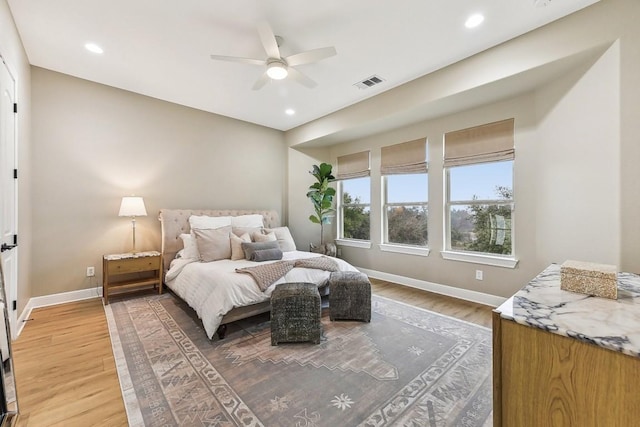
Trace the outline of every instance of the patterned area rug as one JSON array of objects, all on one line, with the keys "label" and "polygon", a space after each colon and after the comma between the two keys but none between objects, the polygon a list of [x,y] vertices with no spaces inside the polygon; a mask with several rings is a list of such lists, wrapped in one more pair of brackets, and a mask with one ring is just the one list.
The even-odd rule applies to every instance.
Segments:
[{"label": "patterned area rug", "polygon": [[105,307],[130,426],[293,426],[297,427],[350,426],[471,426],[488,427],[492,424],[491,333],[488,329],[379,297],[373,296],[371,323],[345,321],[329,322],[327,308],[323,309],[323,341],[319,345],[296,343],[271,346],[268,314],[239,322],[230,327],[225,340],[209,340],[193,311],[172,294],[117,301]]}]

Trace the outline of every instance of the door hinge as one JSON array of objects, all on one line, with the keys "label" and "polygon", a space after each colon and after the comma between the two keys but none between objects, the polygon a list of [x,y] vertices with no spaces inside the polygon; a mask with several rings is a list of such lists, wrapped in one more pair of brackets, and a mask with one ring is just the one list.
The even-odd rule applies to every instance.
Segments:
[{"label": "door hinge", "polygon": [[13,112],[15,113],[19,112],[18,111],[17,103],[14,103],[13,106]]},{"label": "door hinge", "polygon": [[18,301],[14,300],[12,302],[12,310],[15,311],[17,310],[17,302]]},{"label": "door hinge", "polygon": [[16,179],[18,178],[18,171],[19,170],[15,169],[13,171],[13,178]]},{"label": "door hinge", "polygon": [[13,244],[16,245],[18,244],[18,238],[17,234],[14,234],[13,237]]}]

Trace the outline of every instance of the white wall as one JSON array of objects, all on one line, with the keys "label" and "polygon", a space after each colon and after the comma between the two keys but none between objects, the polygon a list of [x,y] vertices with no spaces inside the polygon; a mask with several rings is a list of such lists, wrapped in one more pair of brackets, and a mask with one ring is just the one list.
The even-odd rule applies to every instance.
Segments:
[{"label": "white wall", "polygon": [[[342,247],[343,257],[358,267],[429,282],[505,297],[510,295],[552,262],[560,263],[572,259],[620,265],[620,220],[619,95],[619,44],[615,44],[586,70],[578,68],[529,93],[514,98],[405,127],[392,131],[332,146],[330,158],[371,149],[371,239],[374,244],[371,249]],[[500,120],[515,117],[514,212],[514,253],[520,264],[513,269],[446,260],[441,257],[445,238],[443,234],[444,212],[443,136],[446,132]],[[429,246],[432,251],[429,257],[382,252],[376,244],[381,242],[381,204],[380,147],[426,137],[429,142]],[[484,281],[475,280],[475,269],[484,270]]]},{"label": "white wall", "polygon": [[568,75],[537,91],[535,97],[539,120],[535,143],[536,171],[534,176],[537,202],[535,208],[537,223],[537,257],[546,264],[571,259],[620,265],[620,214],[620,93],[619,70],[620,56],[619,43],[615,43],[584,75]]},{"label": "white wall", "polygon": [[18,161],[19,177],[18,186],[19,190],[18,201],[18,234],[19,238],[18,271],[18,312],[22,311],[31,295],[31,270],[32,260],[31,245],[32,241],[31,224],[31,213],[32,209],[30,196],[31,182],[31,138],[30,134],[31,122],[31,88],[29,63],[16,28],[6,0],[0,0],[0,54],[6,63],[16,82],[17,93],[16,98],[19,108],[17,119]]},{"label": "white wall", "polygon": [[[300,127],[286,134],[287,144],[294,149],[318,145],[322,139],[331,142],[394,117],[392,105],[421,111],[426,119],[389,132],[370,135],[331,146],[331,158],[334,163],[337,156],[372,148],[372,204],[380,204],[379,165],[379,147],[428,135],[430,143],[430,204],[429,235],[432,252],[428,258],[380,252],[375,245],[371,250],[343,247],[343,257],[357,266],[405,277],[506,297],[524,285],[549,263],[575,259],[616,264],[621,270],[640,272],[640,228],[637,223],[640,200],[637,184],[640,180],[640,170],[637,166],[640,150],[637,137],[640,133],[640,50],[640,29],[633,17],[640,16],[640,2],[633,0],[603,0],[589,8],[408,84]],[[516,270],[443,260],[438,253],[442,248],[442,134],[447,131],[507,118],[516,117],[516,161],[514,181],[516,204],[515,254],[520,261]],[[515,81],[532,90],[509,100],[495,102],[493,90],[503,90]],[[481,106],[439,116],[433,112],[452,99]],[[372,213],[372,239],[374,244],[380,242],[379,217]],[[547,73],[563,61],[572,66],[555,75]],[[484,270],[484,282],[473,279],[476,268]],[[489,99],[483,104],[477,104],[479,94]]]},{"label": "white wall", "polygon": [[[286,151],[282,132],[154,99],[39,68],[32,67],[33,104],[33,234],[35,238],[33,252],[33,297],[94,287],[100,279],[102,254],[124,252],[131,249],[131,221],[117,216],[121,197],[133,194],[144,197],[149,216],[137,219],[137,250],[160,250],[160,226],[157,215],[160,208],[274,209],[281,213],[285,210],[286,173]],[[97,277],[91,281],[85,277],[86,266],[96,266]]]}]

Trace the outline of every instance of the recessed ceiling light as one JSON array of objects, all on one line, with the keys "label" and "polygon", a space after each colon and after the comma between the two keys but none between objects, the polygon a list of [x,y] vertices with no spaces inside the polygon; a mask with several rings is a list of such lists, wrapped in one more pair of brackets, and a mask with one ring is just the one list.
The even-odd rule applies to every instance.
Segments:
[{"label": "recessed ceiling light", "polygon": [[101,54],[104,52],[102,48],[96,44],[92,43],[86,43],[85,46],[86,49],[94,53]]},{"label": "recessed ceiling light", "polygon": [[481,24],[484,20],[484,16],[481,14],[473,14],[466,20],[465,25],[468,28],[474,28]]},{"label": "recessed ceiling light", "polygon": [[290,108],[285,110],[285,114],[290,115],[290,116],[295,114],[295,110]]}]

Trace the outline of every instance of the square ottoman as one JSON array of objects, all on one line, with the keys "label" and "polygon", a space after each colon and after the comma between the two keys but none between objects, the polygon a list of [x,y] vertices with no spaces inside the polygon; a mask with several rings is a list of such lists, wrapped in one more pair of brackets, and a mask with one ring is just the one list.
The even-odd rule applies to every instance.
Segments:
[{"label": "square ottoman", "polygon": [[370,322],[371,318],[371,285],[369,279],[364,273],[348,271],[346,272],[332,272],[329,279],[329,298],[330,320],[356,320]]},{"label": "square ottoman", "polygon": [[271,296],[271,343],[275,346],[282,342],[301,342],[310,341],[316,344],[320,344],[321,334],[321,300],[317,285],[310,283],[285,283],[276,286]]}]

